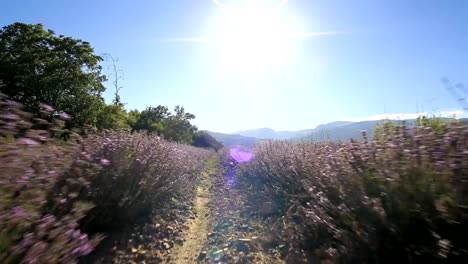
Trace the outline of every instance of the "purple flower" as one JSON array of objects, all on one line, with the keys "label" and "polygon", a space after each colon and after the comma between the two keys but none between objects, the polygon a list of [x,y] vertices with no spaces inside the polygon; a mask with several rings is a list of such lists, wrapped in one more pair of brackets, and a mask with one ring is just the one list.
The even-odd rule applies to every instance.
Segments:
[{"label": "purple flower", "polygon": [[29,249],[26,255],[24,263],[40,263],[39,261],[43,255],[48,246],[48,244],[44,242],[37,242]]},{"label": "purple flower", "polygon": [[34,234],[32,233],[27,233],[23,238],[23,240],[22,240],[20,245],[23,247],[28,247],[32,245],[33,243]]},{"label": "purple flower", "polygon": [[70,119],[70,117],[67,113],[63,112],[62,111],[59,115],[61,119],[66,120]]},{"label": "purple flower", "polygon": [[52,106],[45,104],[41,104],[41,108],[45,110],[46,111],[51,112],[55,110]]},{"label": "purple flower", "polygon": [[43,217],[42,221],[47,224],[49,224],[55,221],[55,217],[52,215],[47,215]]},{"label": "purple flower", "polygon": [[72,234],[72,236],[74,239],[78,239],[80,236],[81,232],[79,230],[75,230]]},{"label": "purple flower", "polygon": [[78,254],[82,256],[85,255],[90,254],[93,249],[93,248],[89,243],[85,243],[85,244],[79,247],[75,248],[72,252],[72,254]]},{"label": "purple flower", "polygon": [[6,103],[10,106],[17,107],[21,107],[22,105],[21,103],[11,100],[6,100]]},{"label": "purple flower", "polygon": [[25,212],[23,208],[19,206],[12,208],[12,217],[21,218],[27,218],[29,215]]},{"label": "purple flower", "polygon": [[80,252],[82,255],[86,255],[90,253],[92,253],[90,252],[94,249],[93,248],[89,243],[86,243],[86,244],[82,246]]},{"label": "purple flower", "polygon": [[36,141],[29,138],[21,138],[19,139],[20,143],[21,143],[25,145],[32,146],[40,144]]},{"label": "purple flower", "polygon": [[43,229],[49,226],[55,222],[56,218],[52,215],[48,215],[44,216],[41,220],[41,224],[39,226],[40,229]]},{"label": "purple flower", "polygon": [[100,161],[101,165],[102,165],[106,166],[110,164],[110,161],[106,159],[101,159]]},{"label": "purple flower", "polygon": [[87,234],[82,234],[79,238],[80,241],[86,241],[87,242],[88,241],[88,237]]},{"label": "purple flower", "polygon": [[15,114],[2,114],[1,116],[0,114],[0,118],[6,120],[18,120],[19,118],[19,116]]},{"label": "purple flower", "polygon": [[26,175],[22,176],[17,180],[17,183],[24,184],[28,183],[30,178],[30,176]]}]

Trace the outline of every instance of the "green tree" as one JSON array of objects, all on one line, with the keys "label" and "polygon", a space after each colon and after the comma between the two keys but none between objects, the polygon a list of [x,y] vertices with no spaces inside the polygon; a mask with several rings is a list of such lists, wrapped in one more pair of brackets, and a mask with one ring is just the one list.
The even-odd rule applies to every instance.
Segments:
[{"label": "green tree", "polygon": [[138,110],[134,109],[136,110],[131,110],[127,113],[126,120],[127,124],[132,130],[136,130],[136,125],[139,119],[141,113]]},{"label": "green tree", "polygon": [[145,130],[149,133],[155,133],[160,134],[164,132],[164,127],[163,120],[167,119],[171,115],[167,107],[160,105],[156,107],[148,107],[140,113],[138,114],[138,118],[135,124],[132,128],[134,130]]},{"label": "green tree", "polygon": [[61,35],[57,36],[53,30],[45,30],[42,24],[34,24],[15,23],[0,29],[0,81],[4,84],[0,88],[0,92],[9,96],[13,99],[23,103],[28,111],[37,112],[40,103],[48,104],[69,114],[71,118],[68,122],[68,126],[81,126],[85,124],[95,125],[97,121],[97,116],[104,108],[105,104],[101,94],[105,89],[102,83],[107,79],[101,72],[101,65],[102,57],[94,54],[94,50],[88,42]]},{"label": "green tree", "polygon": [[130,127],[127,121],[127,113],[121,104],[116,103],[112,103],[112,104],[104,106],[99,115],[97,119],[97,123],[96,125],[98,129],[113,129],[128,128]]},{"label": "green tree", "polygon": [[174,109],[175,114],[170,116],[163,121],[164,129],[163,133],[165,137],[171,140],[183,143],[187,143],[192,144],[193,137],[197,130],[197,127],[192,125],[190,121],[194,119],[195,115],[192,114],[185,111],[184,107],[177,105]]},{"label": "green tree", "polygon": [[193,137],[193,141],[192,145],[198,147],[208,148],[212,148],[217,151],[223,147],[223,144],[219,142],[212,136],[205,131],[197,131]]},{"label": "green tree", "polygon": [[166,139],[183,143],[192,144],[193,137],[198,128],[190,123],[196,116],[185,111],[184,107],[180,106],[176,106],[174,109],[174,115],[169,111],[167,107],[160,105],[156,107],[148,107],[140,113],[136,110],[130,111],[127,118],[127,122],[134,131],[144,130],[150,133],[155,133],[159,135],[163,135]]}]

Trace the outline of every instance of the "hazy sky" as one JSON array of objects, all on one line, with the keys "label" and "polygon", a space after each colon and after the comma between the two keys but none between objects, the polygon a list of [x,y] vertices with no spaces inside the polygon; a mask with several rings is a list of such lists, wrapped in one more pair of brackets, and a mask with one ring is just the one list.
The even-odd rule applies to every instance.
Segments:
[{"label": "hazy sky", "polygon": [[[109,53],[119,59],[118,65],[124,72],[121,95],[128,109],[143,109],[147,106],[166,105],[170,107],[180,104],[197,116],[195,124],[201,129],[223,132],[232,132],[249,128],[270,127],[277,130],[294,130],[312,128],[319,124],[340,120],[361,120],[384,114],[409,114],[419,112],[441,113],[460,110],[461,106],[442,84],[441,78],[446,77],[455,83],[463,83],[468,88],[468,0],[392,0],[382,1],[366,0],[342,1],[326,0],[265,0],[261,1],[193,0],[98,1],[54,0],[0,0],[0,27],[14,22],[41,23],[58,33],[89,41],[98,54]],[[112,99],[113,91],[109,89],[104,96],[109,103]]]}]

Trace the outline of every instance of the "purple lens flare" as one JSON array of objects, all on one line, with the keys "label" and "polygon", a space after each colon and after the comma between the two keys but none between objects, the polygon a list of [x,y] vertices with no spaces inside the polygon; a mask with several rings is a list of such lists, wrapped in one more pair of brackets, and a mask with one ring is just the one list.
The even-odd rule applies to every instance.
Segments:
[{"label": "purple lens flare", "polygon": [[234,185],[234,178],[236,165],[239,163],[243,163],[248,162],[255,156],[252,152],[238,149],[236,148],[231,148],[229,151],[229,156],[231,157],[232,161],[231,160],[228,166],[227,177],[227,183],[230,187]]},{"label": "purple lens flare", "polygon": [[250,152],[251,151],[246,151],[235,148],[231,148],[229,151],[229,154],[232,159],[238,163],[242,163],[250,161],[254,156],[254,153]]}]

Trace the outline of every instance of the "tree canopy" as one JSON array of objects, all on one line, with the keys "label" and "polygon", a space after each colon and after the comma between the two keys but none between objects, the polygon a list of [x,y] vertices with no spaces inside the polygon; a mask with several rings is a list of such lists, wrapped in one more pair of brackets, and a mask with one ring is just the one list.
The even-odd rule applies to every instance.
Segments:
[{"label": "tree canopy", "polygon": [[61,35],[57,36],[53,30],[45,30],[42,24],[34,24],[15,23],[0,29],[0,72],[1,92],[24,104],[27,110],[33,112],[37,111],[40,103],[48,104],[66,112],[70,115],[69,125],[76,126],[87,124],[96,124],[97,116],[105,105],[101,94],[105,89],[102,83],[106,78],[101,72],[101,65],[102,57],[95,54],[93,49],[88,42]]},{"label": "tree canopy", "polygon": [[218,141],[212,136],[205,131],[199,131],[194,135],[193,140],[193,145],[197,147],[210,148],[212,148],[217,151],[223,147],[223,144]]},{"label": "tree canopy", "polygon": [[172,114],[166,106],[160,105],[156,107],[148,107],[141,112],[134,110],[129,112],[128,120],[132,130],[144,130],[150,133],[155,133],[161,135],[170,140],[185,143],[192,143],[193,137],[197,131],[196,127],[189,122],[195,118],[195,115],[184,111],[186,110],[181,106],[176,106]]},{"label": "tree canopy", "polygon": [[28,112],[39,113],[40,108],[44,107],[57,109],[56,114],[60,114],[60,110],[66,112],[70,118],[66,123],[69,128],[83,128],[86,124],[99,129],[114,129],[129,128],[133,130],[142,130],[164,136],[168,140],[191,144],[198,128],[190,123],[195,118],[193,114],[186,112],[183,106],[176,106],[172,114],[166,106],[148,107],[144,111],[132,110],[127,112],[119,96],[119,81],[122,77],[116,63],[119,59],[115,59],[110,55],[105,53],[105,58],[110,58],[112,62],[112,71],[109,76],[114,79],[115,97],[111,104],[106,104],[101,95],[105,90],[103,82],[107,81],[100,64],[105,59],[101,56],[96,55],[90,43],[79,39],[58,35],[53,30],[46,30],[42,24],[33,24],[16,23],[3,27],[0,31],[0,92],[23,104]]}]

